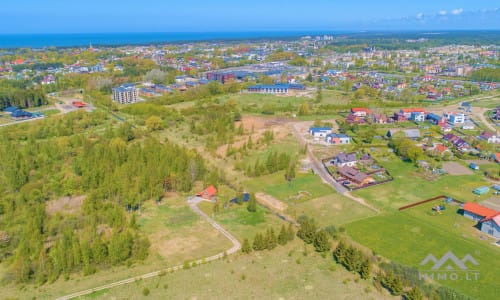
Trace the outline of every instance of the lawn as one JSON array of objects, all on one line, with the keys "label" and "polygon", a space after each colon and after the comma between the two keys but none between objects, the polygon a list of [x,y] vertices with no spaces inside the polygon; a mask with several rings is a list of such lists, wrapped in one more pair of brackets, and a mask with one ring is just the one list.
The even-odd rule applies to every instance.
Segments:
[{"label": "lawn", "polygon": [[240,205],[236,204],[232,204],[229,208],[225,209],[221,207],[221,211],[217,214],[213,214],[213,204],[204,202],[200,204],[200,208],[215,219],[221,225],[241,241],[245,238],[248,238],[251,242],[257,232],[264,232],[271,227],[277,232],[284,223],[283,221],[266,209],[259,206],[257,207],[257,211],[252,213],[247,210],[247,204],[245,203]]},{"label": "lawn", "polygon": [[375,212],[337,193],[333,193],[304,202],[298,203],[289,207],[287,213],[293,217],[297,217],[301,215],[305,215],[315,219],[319,226],[324,227],[331,225],[339,226],[351,222],[369,217],[374,216]]},{"label": "lawn", "polygon": [[[498,295],[498,279],[500,275],[500,249],[478,238],[479,233],[476,229],[472,228],[473,222],[457,214],[457,206],[448,206],[446,211],[441,215],[431,215],[431,207],[437,203],[432,203],[416,207],[403,212],[397,212],[382,216],[375,217],[359,221],[346,225],[348,235],[358,242],[371,249],[376,253],[399,263],[415,267],[423,268],[419,264],[428,254],[432,254],[439,260],[446,252],[451,251],[461,259],[467,254],[472,255],[478,262],[480,266],[468,266],[480,272],[479,281],[468,281],[461,279],[454,281],[440,281],[440,284],[447,285],[475,298],[484,299],[495,299]],[[430,264],[426,269],[430,269]]]},{"label": "lawn", "polygon": [[462,175],[458,176],[444,175],[434,181],[430,181],[419,176],[416,168],[413,164],[404,162],[393,156],[386,160],[379,160],[379,164],[386,168],[393,177],[393,181],[385,184],[353,192],[354,195],[359,196],[378,207],[388,210],[393,211],[400,207],[410,203],[427,199],[439,195],[446,195],[457,198],[462,201],[482,201],[490,195],[478,196],[472,194],[472,189],[485,185],[490,185],[479,172],[472,175]]},{"label": "lawn", "polygon": [[[297,174],[296,178],[290,183],[284,180],[284,172],[277,172],[279,173],[259,177],[247,181],[245,184],[251,191],[261,191],[270,195],[282,201],[289,203],[300,203],[312,199],[335,193],[335,192],[332,188],[321,181],[320,177],[309,173],[307,174]],[[304,196],[299,198],[297,197],[299,192],[307,192]]]},{"label": "lawn", "polygon": [[[234,299],[333,299],[392,299],[388,295],[377,292],[370,283],[362,280],[355,282],[356,276],[337,266],[334,270],[330,269],[333,263],[331,257],[323,258],[319,255],[313,254],[310,247],[308,257],[302,254],[303,244],[297,240],[291,244],[269,251],[229,257],[227,261],[221,260],[163,276],[149,279],[107,290],[96,295],[86,297],[82,299]],[[144,297],[143,292],[146,287],[151,293]]]}]

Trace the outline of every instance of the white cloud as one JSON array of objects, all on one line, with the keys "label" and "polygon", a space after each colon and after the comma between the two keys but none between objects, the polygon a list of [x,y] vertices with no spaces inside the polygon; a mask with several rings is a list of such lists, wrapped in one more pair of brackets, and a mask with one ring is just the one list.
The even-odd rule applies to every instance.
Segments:
[{"label": "white cloud", "polygon": [[437,13],[442,16],[443,16],[447,14],[447,11],[446,10],[442,10]]},{"label": "white cloud", "polygon": [[416,17],[416,18],[420,20],[421,19],[423,19],[424,15],[423,13],[418,13]]},{"label": "white cloud", "polygon": [[455,9],[450,12],[454,15],[458,15],[461,14],[464,10],[461,8],[457,8],[459,9]]}]

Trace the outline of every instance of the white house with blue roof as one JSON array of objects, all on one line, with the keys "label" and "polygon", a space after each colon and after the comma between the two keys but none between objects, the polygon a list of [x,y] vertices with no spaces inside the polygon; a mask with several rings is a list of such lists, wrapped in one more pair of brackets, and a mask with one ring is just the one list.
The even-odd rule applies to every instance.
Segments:
[{"label": "white house with blue roof", "polygon": [[310,135],[311,135],[315,138],[325,138],[327,135],[332,133],[332,128],[328,127],[311,127],[309,130]]}]

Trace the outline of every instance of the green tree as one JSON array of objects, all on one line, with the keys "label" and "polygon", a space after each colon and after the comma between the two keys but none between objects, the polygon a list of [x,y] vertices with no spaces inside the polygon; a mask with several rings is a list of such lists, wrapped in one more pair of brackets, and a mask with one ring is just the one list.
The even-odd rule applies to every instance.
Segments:
[{"label": "green tree", "polygon": [[262,234],[258,233],[257,233],[254,238],[254,239],[252,247],[255,251],[260,251],[265,249],[266,247],[266,242],[263,237]]},{"label": "green tree", "polygon": [[269,228],[266,233],[265,241],[267,250],[271,250],[277,247],[277,238],[273,229],[274,228]]},{"label": "green tree", "polygon": [[369,279],[371,275],[372,266],[369,260],[367,259],[365,259],[361,265],[360,275],[362,279]]},{"label": "green tree", "polygon": [[318,252],[326,252],[331,250],[331,244],[330,242],[328,233],[323,229],[317,232],[316,232],[313,244],[314,244],[315,250]]},{"label": "green tree", "polygon": [[151,131],[155,131],[163,129],[163,123],[161,118],[157,116],[150,116],[145,122],[147,128]]},{"label": "green tree", "polygon": [[423,292],[421,290],[418,286],[414,286],[410,291],[409,290],[405,296],[405,299],[408,300],[423,300],[424,298]]},{"label": "green tree", "polygon": [[281,245],[285,245],[288,241],[288,235],[287,231],[285,227],[285,225],[282,225],[281,229],[278,236],[278,243]]},{"label": "green tree", "polygon": [[293,240],[295,236],[295,232],[291,223],[290,222],[288,226],[287,233],[288,241],[293,241]]},{"label": "green tree", "polygon": [[257,205],[255,195],[252,193],[251,192],[247,206],[247,210],[250,212],[256,212],[257,210]]},{"label": "green tree", "polygon": [[248,239],[246,238],[245,238],[242,245],[241,251],[246,254],[250,253],[252,250],[252,248],[250,244]]}]

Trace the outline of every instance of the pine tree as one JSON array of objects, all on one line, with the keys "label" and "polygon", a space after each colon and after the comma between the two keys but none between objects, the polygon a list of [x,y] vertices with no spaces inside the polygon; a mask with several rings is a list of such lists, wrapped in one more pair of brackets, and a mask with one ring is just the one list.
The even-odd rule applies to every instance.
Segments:
[{"label": "pine tree", "polygon": [[266,240],[265,238],[266,248],[267,250],[271,250],[277,247],[277,239],[274,231],[273,228],[269,228],[266,234]]},{"label": "pine tree", "polygon": [[329,239],[328,233],[324,230],[322,229],[315,234],[314,245],[316,251],[319,252],[326,252],[331,250],[331,245]]},{"label": "pine tree", "polygon": [[288,234],[286,229],[284,225],[282,225],[280,232],[278,236],[278,243],[281,245],[285,245],[288,241]]},{"label": "pine tree", "polygon": [[251,192],[247,206],[247,210],[250,212],[255,212],[257,211],[257,207],[255,195],[252,193]]},{"label": "pine tree", "polygon": [[334,249],[334,254],[333,254],[336,261],[341,264],[345,264],[345,259],[347,247],[346,242],[345,244],[344,240],[340,240],[335,250]]},{"label": "pine tree", "polygon": [[289,223],[287,230],[287,237],[288,241],[293,241],[295,237],[295,232],[291,223]]},{"label": "pine tree", "polygon": [[410,300],[423,300],[424,298],[424,296],[421,290],[418,286],[414,286],[405,296],[405,299]]},{"label": "pine tree", "polygon": [[257,233],[254,238],[253,245],[254,246],[252,246],[255,251],[260,251],[264,249],[265,248],[264,243],[264,239],[262,235],[263,234]]},{"label": "pine tree", "polygon": [[250,253],[252,251],[252,247],[251,247],[248,239],[246,238],[245,238],[242,245],[241,251],[246,254]]},{"label": "pine tree", "polygon": [[369,279],[371,275],[372,266],[369,260],[367,258],[366,261],[365,259],[361,265],[360,275],[362,279]]}]

